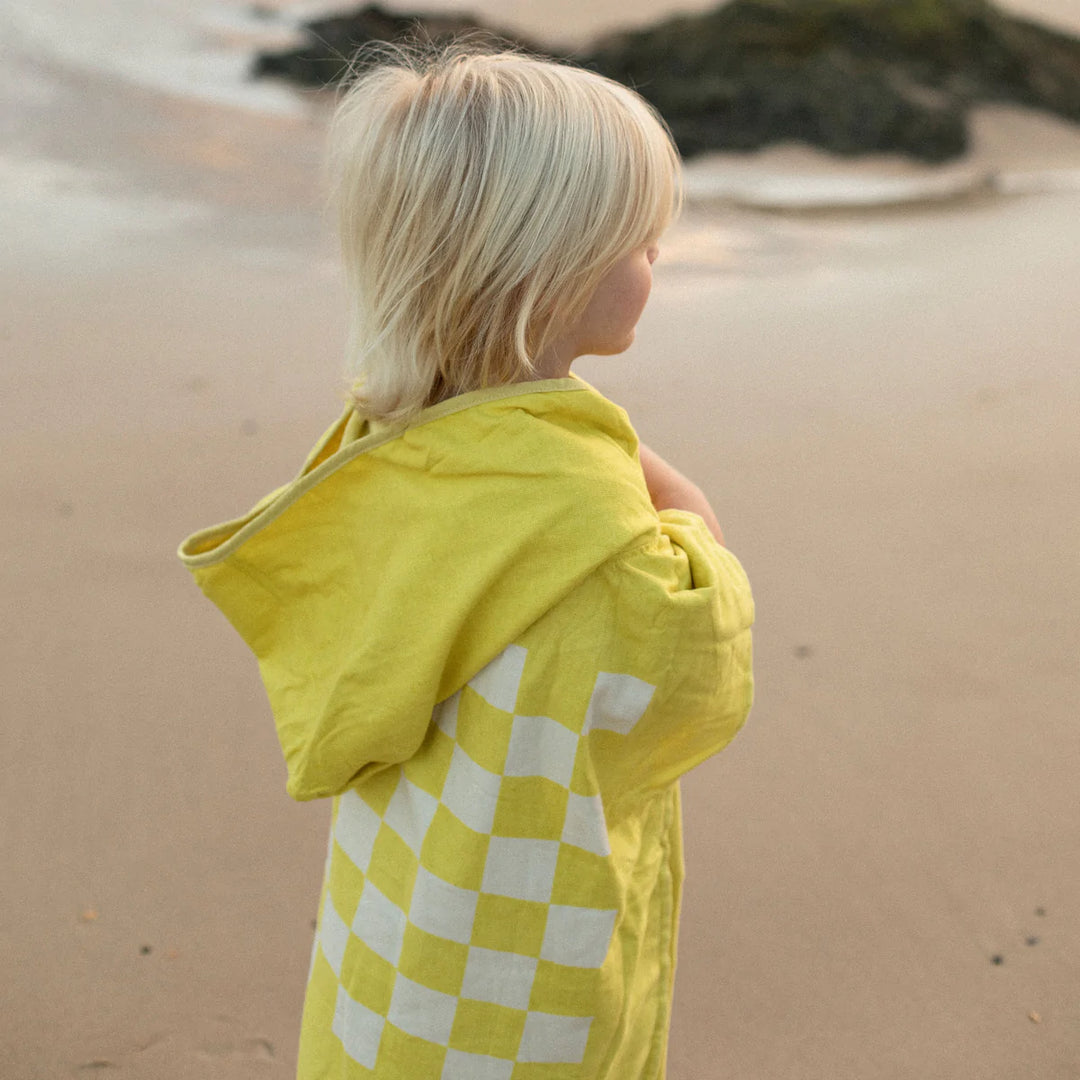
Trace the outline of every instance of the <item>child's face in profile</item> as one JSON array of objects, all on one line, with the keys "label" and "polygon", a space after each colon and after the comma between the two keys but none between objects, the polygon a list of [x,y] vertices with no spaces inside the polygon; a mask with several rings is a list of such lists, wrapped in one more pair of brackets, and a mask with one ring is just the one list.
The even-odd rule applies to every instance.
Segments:
[{"label": "child's face in profile", "polygon": [[581,318],[573,329],[574,355],[612,355],[623,352],[633,343],[635,328],[648,299],[652,283],[652,265],[659,254],[657,245],[652,243],[637,248],[621,259],[600,282]]},{"label": "child's face in profile", "polygon": [[658,245],[651,243],[638,247],[619,260],[600,281],[580,318],[566,329],[536,360],[536,369],[540,378],[555,378],[568,376],[572,361],[581,355],[613,355],[625,351],[634,340],[636,326],[650,294],[652,279],[652,265],[658,255]]}]

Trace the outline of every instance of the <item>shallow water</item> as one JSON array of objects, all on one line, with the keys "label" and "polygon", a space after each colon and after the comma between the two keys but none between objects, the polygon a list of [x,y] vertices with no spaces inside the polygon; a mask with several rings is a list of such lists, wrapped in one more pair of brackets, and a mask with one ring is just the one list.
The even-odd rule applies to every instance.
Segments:
[{"label": "shallow water", "polygon": [[[202,100],[296,116],[305,106],[290,89],[267,82],[253,83],[246,78],[252,49],[285,47],[298,40],[297,27],[305,19],[350,8],[344,0],[263,0],[259,3],[224,0],[97,0],[92,4],[73,5],[65,0],[8,0],[0,10],[0,55],[20,52],[119,77],[138,84]],[[675,11],[700,11],[713,6],[714,0],[598,0],[585,4],[577,0],[397,0],[383,5],[392,10],[467,11],[496,25],[533,36],[542,44],[573,46],[616,28],[644,25]],[[1008,0],[1004,8],[1080,34],[1080,4],[1074,0]]]}]

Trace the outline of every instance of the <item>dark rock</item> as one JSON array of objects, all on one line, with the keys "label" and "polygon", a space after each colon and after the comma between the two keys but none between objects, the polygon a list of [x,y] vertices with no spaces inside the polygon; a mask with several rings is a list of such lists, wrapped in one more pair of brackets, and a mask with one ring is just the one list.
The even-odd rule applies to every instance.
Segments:
[{"label": "dark rock", "polygon": [[967,108],[976,102],[1009,101],[1045,108],[1080,121],[1080,41],[1002,14],[984,0],[735,0],[704,15],[676,17],[644,30],[609,36],[582,59],[588,66],[635,87],[663,113],[685,155],[711,149],[750,150],[778,141],[802,141],[842,155],[895,150],[932,163],[955,158],[967,148]]},{"label": "dark rock", "polygon": [[[842,155],[894,151],[934,163],[962,155],[968,144],[967,110],[978,102],[1010,102],[1043,109],[1080,122],[1080,40],[1000,12],[986,0],[734,0],[706,13],[671,17],[645,29],[609,35],[570,59],[634,87],[661,110],[685,156],[711,150],[751,150],[779,141],[801,141]],[[282,76],[308,86],[328,87],[346,77],[356,48],[374,40],[396,41],[409,36],[439,40],[475,31],[539,52],[532,43],[495,33],[467,16],[395,15],[370,5],[349,14],[309,23],[309,44],[287,53],[260,55],[253,73]]]},{"label": "dark rock", "polygon": [[542,51],[523,40],[495,30],[467,15],[427,14],[402,15],[389,12],[374,3],[349,12],[304,23],[304,31],[309,41],[299,48],[282,52],[258,52],[252,68],[253,77],[273,76],[286,79],[307,87],[330,88],[348,78],[356,53],[361,47],[377,42],[399,42],[415,39],[438,42],[465,35],[471,35],[493,42],[501,41],[536,52]]}]

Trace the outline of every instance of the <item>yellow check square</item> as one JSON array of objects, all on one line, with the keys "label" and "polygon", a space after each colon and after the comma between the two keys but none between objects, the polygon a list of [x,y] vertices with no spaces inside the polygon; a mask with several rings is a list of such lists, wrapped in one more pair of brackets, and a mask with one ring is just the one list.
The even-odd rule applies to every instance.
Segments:
[{"label": "yellow check square", "polygon": [[602,970],[565,966],[540,959],[537,966],[529,1006],[531,1010],[547,1013],[581,1016],[589,1016],[595,1012],[601,989]]},{"label": "yellow check square", "polygon": [[407,779],[421,789],[436,798],[440,796],[453,751],[454,741],[435,725],[432,724],[417,755],[402,765],[402,770]]},{"label": "yellow check square", "polygon": [[400,765],[387,768],[383,768],[379,771],[364,777],[363,782],[357,785],[355,789],[360,796],[375,812],[379,817],[383,816],[398,785],[401,772]]},{"label": "yellow check square", "polygon": [[418,860],[402,839],[384,823],[380,829],[375,841],[371,863],[367,876],[388,899],[404,911],[408,911],[418,866]]},{"label": "yellow check square", "polygon": [[[386,1080],[416,1080],[420,1077],[440,1077],[447,1049],[443,1046],[409,1034],[388,1021],[383,1032],[376,1067],[375,1075]],[[356,1077],[371,1075],[357,1071]]]},{"label": "yellow check square", "polygon": [[410,923],[406,928],[398,969],[407,977],[431,989],[455,996],[460,992],[468,958],[469,946],[428,933]]},{"label": "yellow check square", "polygon": [[475,832],[456,817],[443,804],[436,811],[420,853],[421,864],[441,879],[461,888],[479,890],[482,883],[489,841],[489,837]]},{"label": "yellow check square", "polygon": [[548,904],[482,893],[478,901],[471,943],[485,948],[538,957],[541,951],[546,925]]},{"label": "yellow check square", "polygon": [[351,923],[363,888],[364,875],[335,842],[332,849],[328,881],[328,891],[334,902],[337,912],[346,923]]},{"label": "yellow check square", "polygon": [[563,843],[560,847],[556,867],[551,902],[555,904],[603,909],[616,909],[620,907],[620,892],[609,859],[575,846]]},{"label": "yellow check square", "polygon": [[544,777],[512,777],[504,776],[502,782],[492,830],[494,836],[554,840],[560,839],[563,830],[569,793],[566,788]]},{"label": "yellow check square", "polygon": [[374,951],[355,935],[350,935],[343,960],[341,981],[353,998],[377,1014],[384,1016],[389,1008],[395,977],[395,967]]},{"label": "yellow check square", "polygon": [[459,1000],[450,1039],[450,1046],[460,1051],[510,1059],[515,1057],[525,1025],[526,1012],[486,1002],[464,999]]},{"label": "yellow check square", "polygon": [[462,691],[459,705],[457,727],[457,742],[472,760],[491,772],[501,773],[505,763],[512,725],[512,716],[492,706],[470,687],[466,686]]}]

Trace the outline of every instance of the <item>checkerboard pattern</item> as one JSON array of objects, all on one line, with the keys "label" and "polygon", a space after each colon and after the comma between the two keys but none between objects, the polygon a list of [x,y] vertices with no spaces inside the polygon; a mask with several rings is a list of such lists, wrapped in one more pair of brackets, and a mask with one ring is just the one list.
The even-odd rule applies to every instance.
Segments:
[{"label": "checkerboard pattern", "polygon": [[376,1075],[387,1080],[522,1080],[563,1074],[586,1055],[604,965],[617,923],[618,897],[602,803],[583,748],[590,729],[629,732],[648,706],[655,688],[629,675],[598,672],[588,709],[579,717],[519,715],[515,710],[528,676],[527,649],[512,644],[458,693],[437,708],[422,750],[409,762],[378,773],[336,799],[322,907],[308,992],[323,998],[332,1030],[350,1061],[350,1076]]}]

